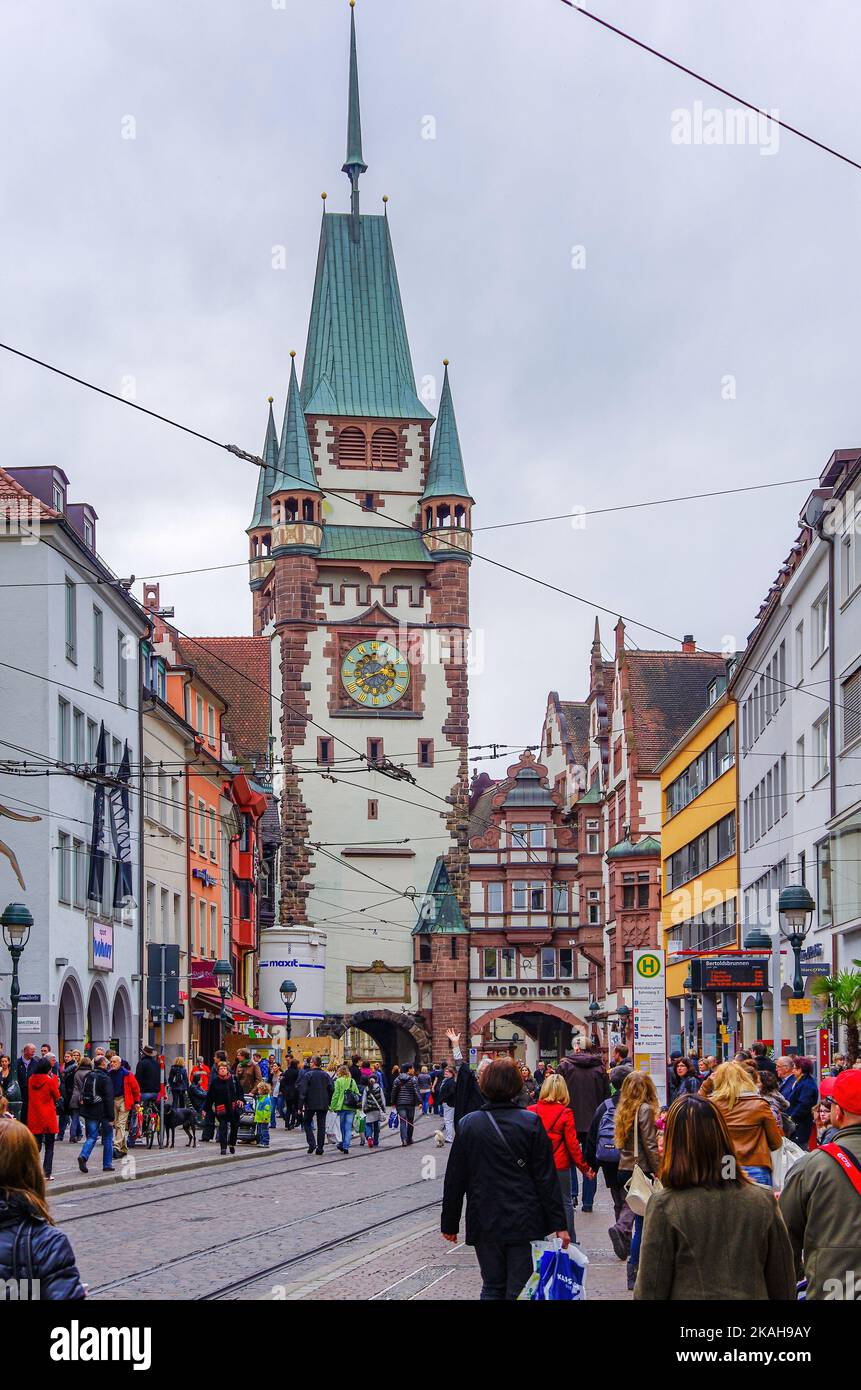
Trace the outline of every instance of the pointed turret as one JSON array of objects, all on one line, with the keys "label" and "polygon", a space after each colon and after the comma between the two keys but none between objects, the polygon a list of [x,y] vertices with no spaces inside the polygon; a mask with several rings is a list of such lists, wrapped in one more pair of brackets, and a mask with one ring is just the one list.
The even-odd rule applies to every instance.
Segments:
[{"label": "pointed turret", "polygon": [[355,0],[351,0],[351,35],[349,77],[347,155],[342,170],[350,179],[352,192],[351,197],[351,236],[354,241],[358,241],[360,236],[359,178],[368,168],[363,158],[355,18]]},{"label": "pointed turret", "polygon": [[468,491],[449,380],[448,359],[444,359],[445,373],[427,478],[421,501],[425,545],[433,552],[457,550],[466,552],[467,559],[471,548],[471,507],[473,500]]},{"label": "pointed turret", "polygon": [[271,508],[269,493],[275,478],[278,454],[278,440],[272,407],[273,399],[270,395],[268,399],[268,418],[262,454],[265,466],[259,469],[257,488],[253,514],[247,533],[249,540],[249,582],[253,597],[253,614],[254,632],[259,635],[264,624],[263,613],[265,602],[262,592],[273,568],[273,561],[271,557]]},{"label": "pointed turret", "polygon": [[279,446],[273,411],[273,398],[269,397],[268,419],[262,455],[266,467],[259,470],[258,482],[253,514],[247,533],[260,528],[268,529],[270,524],[269,496],[275,477]]},{"label": "pointed turret", "polygon": [[277,472],[269,491],[271,497],[275,491],[289,491],[298,488],[313,492],[320,492],[316,477],[295,365],[296,351],[291,351],[291,371],[280,446],[277,464]]},{"label": "pointed turret", "polygon": [[280,446],[274,478],[269,494],[273,524],[272,554],[293,553],[316,554],[322,541],[322,492],[317,482],[295,366],[295,351],[291,351],[291,372]]}]

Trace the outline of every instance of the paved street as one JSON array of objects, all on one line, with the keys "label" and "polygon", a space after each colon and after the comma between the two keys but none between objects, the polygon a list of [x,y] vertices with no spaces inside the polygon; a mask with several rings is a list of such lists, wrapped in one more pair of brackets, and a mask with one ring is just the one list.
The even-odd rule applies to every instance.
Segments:
[{"label": "paved street", "polygon": [[[268,1154],[244,1147],[225,1159],[209,1144],[188,1152],[136,1154],[137,1177],[117,1176],[103,1185],[96,1151],[88,1178],[76,1172],[77,1144],[59,1147],[51,1198],[55,1219],[71,1240],[91,1298],[130,1300],[151,1298],[477,1300],[481,1283],[472,1249],[446,1245],[439,1235],[439,1206],[447,1153],[432,1142],[435,1120],[419,1119],[415,1147],[406,1151],[388,1131],[379,1151],[355,1146],[347,1159],[329,1145],[324,1158],[308,1157],[303,1137],[278,1129]],[[606,1233],[611,1206],[602,1185],[593,1215],[576,1212],[579,1241],[590,1258],[589,1294],[592,1298],[625,1299],[624,1267],[613,1256]]]}]

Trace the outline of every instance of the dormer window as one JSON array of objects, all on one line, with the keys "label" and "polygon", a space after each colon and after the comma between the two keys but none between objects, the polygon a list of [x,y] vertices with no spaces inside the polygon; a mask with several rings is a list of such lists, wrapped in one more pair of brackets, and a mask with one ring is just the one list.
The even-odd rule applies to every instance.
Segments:
[{"label": "dormer window", "polygon": [[94,533],[92,524],[89,520],[85,518],[83,524],[84,540],[88,549],[94,550]]},{"label": "dormer window", "polygon": [[53,489],[52,493],[54,510],[61,513],[65,512],[65,493],[62,484],[58,479],[53,480]]}]

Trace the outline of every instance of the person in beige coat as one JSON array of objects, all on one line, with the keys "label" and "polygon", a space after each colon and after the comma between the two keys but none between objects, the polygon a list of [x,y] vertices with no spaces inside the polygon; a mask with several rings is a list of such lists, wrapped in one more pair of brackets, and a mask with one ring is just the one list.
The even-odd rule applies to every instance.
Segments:
[{"label": "person in beige coat", "polygon": [[727,1062],[717,1067],[707,1099],[721,1110],[737,1161],[752,1180],[766,1187],[772,1187],[772,1153],[782,1148],[783,1134],[768,1103],[761,1095],[747,1068],[737,1062]]},{"label": "person in beige coat", "polygon": [[796,1283],[791,1242],[773,1194],[749,1179],[737,1163],[726,1164],[732,1152],[729,1132],[721,1108],[699,1095],[680,1096],[668,1111],[659,1179],[662,1187],[650,1197],[646,1209],[634,1301],[795,1301]]},{"label": "person in beige coat", "polygon": [[[651,1178],[657,1173],[660,1164],[656,1122],[659,1112],[659,1103],[654,1084],[648,1073],[633,1071],[623,1081],[615,1114],[615,1141],[620,1153],[618,1177],[619,1186],[624,1186],[632,1178],[635,1167]],[[617,1255],[623,1256],[625,1238],[630,1228],[627,1277],[629,1290],[633,1288],[636,1277],[643,1218],[626,1207],[609,1233]]]}]

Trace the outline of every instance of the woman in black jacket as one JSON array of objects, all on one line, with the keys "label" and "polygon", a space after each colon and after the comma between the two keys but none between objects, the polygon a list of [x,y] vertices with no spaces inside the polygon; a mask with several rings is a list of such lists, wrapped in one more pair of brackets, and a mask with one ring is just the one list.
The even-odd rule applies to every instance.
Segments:
[{"label": "woman in black jacket", "polygon": [[46,1202],[44,1177],[35,1140],[26,1127],[10,1118],[0,1118],[0,1282],[11,1288],[10,1280],[16,1282],[18,1299],[81,1300],[85,1295],[69,1239],[54,1227]]},{"label": "woman in black jacket", "polygon": [[173,1060],[168,1077],[168,1086],[170,1090],[174,1109],[185,1109],[188,1105],[188,1096],[190,1084],[188,1072],[183,1057],[179,1056]]},{"label": "woman in black jacket", "polygon": [[531,1241],[542,1240],[552,1231],[567,1249],[569,1238],[550,1140],[538,1115],[517,1103],[524,1082],[516,1065],[508,1058],[491,1062],[482,1070],[480,1086],[485,1099],[482,1108],[461,1118],[445,1174],[440,1232],[446,1240],[456,1243],[464,1196],[467,1202],[465,1242],[475,1247],[483,1281],[481,1300],[516,1300],[532,1273]]},{"label": "woman in black jacket", "polygon": [[695,1074],[689,1062],[683,1057],[674,1062],[669,1081],[669,1099],[671,1103],[681,1095],[698,1093],[701,1082]]},{"label": "woman in black jacket", "polygon": [[231,1154],[235,1153],[240,1113],[244,1103],[243,1087],[231,1073],[227,1062],[221,1062],[211,1080],[203,1110],[209,1113],[216,1123],[221,1154],[225,1155],[229,1146]]},{"label": "woman in black jacket", "polygon": [[291,1058],[287,1068],[282,1072],[280,1084],[280,1095],[282,1099],[282,1110],[286,1126],[289,1131],[298,1125],[298,1095],[299,1067],[295,1058]]}]

